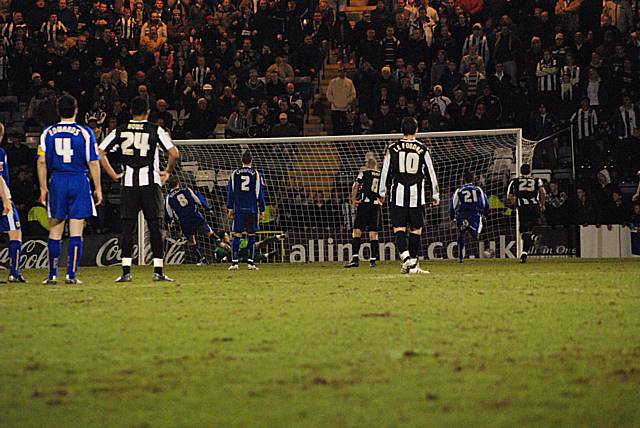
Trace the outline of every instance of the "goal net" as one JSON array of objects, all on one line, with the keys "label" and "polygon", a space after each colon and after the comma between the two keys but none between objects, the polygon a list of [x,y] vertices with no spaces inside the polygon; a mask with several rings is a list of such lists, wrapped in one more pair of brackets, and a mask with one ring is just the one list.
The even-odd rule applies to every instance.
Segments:
[{"label": "goal net", "polygon": [[[350,203],[351,185],[370,157],[374,157],[381,164],[387,145],[402,135],[363,135],[365,136],[307,137],[276,139],[239,139],[176,141],[182,156],[176,174],[182,184],[202,193],[214,208],[204,216],[222,239],[230,231],[231,223],[226,214],[226,191],[230,173],[239,166],[242,152],[249,147],[254,157],[254,165],[263,173],[268,211],[260,224],[261,232],[257,240],[262,242],[258,250],[263,262],[307,262],[348,261],[352,253],[350,241],[355,212]],[[499,130],[423,133],[417,135],[430,149],[439,183],[442,203],[439,207],[426,206],[421,256],[427,259],[454,258],[457,254],[456,233],[448,217],[450,199],[465,171],[474,171],[478,183],[489,197],[491,211],[485,222],[481,240],[467,244],[466,253],[469,258],[487,257],[508,258],[518,256],[518,241],[516,213],[506,202],[506,190],[508,181],[522,163],[531,163],[535,142],[522,139],[520,129]],[[397,254],[388,216],[387,204],[383,208],[383,229],[380,238],[380,260],[394,260]],[[200,236],[198,244],[210,262],[224,261],[225,252],[214,241]],[[182,238],[179,228],[169,228],[167,232],[167,242],[174,247]],[[365,233],[359,255],[363,261],[369,257],[370,250]],[[187,249],[185,262],[196,262]]]}]

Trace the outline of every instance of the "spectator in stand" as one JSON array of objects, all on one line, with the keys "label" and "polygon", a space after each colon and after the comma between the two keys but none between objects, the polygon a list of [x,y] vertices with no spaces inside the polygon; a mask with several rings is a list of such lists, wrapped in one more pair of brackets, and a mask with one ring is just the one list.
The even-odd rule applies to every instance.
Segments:
[{"label": "spectator in stand", "polygon": [[353,102],[356,100],[356,90],[352,81],[346,76],[344,67],[340,66],[338,70],[338,76],[331,80],[327,88],[326,95],[327,99],[330,103],[333,133],[335,135],[341,135],[345,132],[346,116],[347,112],[351,110]]},{"label": "spectator in stand", "polygon": [[602,16],[608,18],[610,22],[622,35],[632,28],[633,24],[633,11],[631,3],[629,0],[606,0],[604,4],[604,8],[602,12]]},{"label": "spectator in stand", "polygon": [[549,190],[547,191],[547,195],[544,214],[546,220],[549,225],[558,225],[567,224],[569,213],[567,209],[568,199],[566,192],[562,191],[557,180],[551,180],[549,183]]},{"label": "spectator in stand", "polygon": [[225,128],[225,134],[227,138],[238,138],[247,137],[249,129],[253,124],[251,115],[249,113],[244,102],[240,101],[237,105],[235,110],[228,118]]},{"label": "spectator in stand", "polygon": [[284,112],[278,114],[279,122],[275,125],[273,127],[271,131],[271,137],[294,137],[299,135],[299,131],[294,124],[289,122],[288,114]]},{"label": "spectator in stand", "polygon": [[322,66],[323,59],[322,54],[314,44],[311,35],[305,36],[303,45],[296,50],[293,63],[295,74],[302,76],[314,78]]},{"label": "spectator in stand", "polygon": [[478,89],[481,83],[485,81],[485,76],[478,71],[477,64],[472,61],[469,65],[469,71],[464,74],[462,81],[469,99],[475,99],[478,94]]},{"label": "spectator in stand", "polygon": [[398,124],[398,120],[394,113],[391,110],[391,106],[387,103],[382,103],[379,108],[378,114],[374,120],[374,133],[379,134],[383,134],[388,133],[395,132],[399,129]]},{"label": "spectator in stand", "polygon": [[634,203],[632,207],[632,209],[630,221],[630,226],[637,231],[640,230],[640,204]]},{"label": "spectator in stand", "polygon": [[[278,75],[279,79],[284,82],[292,82],[296,74],[303,76],[308,76],[317,72],[317,69],[313,68],[294,68],[288,63],[285,55],[278,55],[276,58],[275,63],[270,66],[267,70],[267,74],[274,72]],[[312,46],[312,40],[305,36],[305,45]],[[312,56],[317,56],[315,47]],[[307,54],[311,52],[305,49],[304,49]],[[306,44],[307,40],[310,44]]]},{"label": "spectator in stand", "polygon": [[613,184],[611,178],[610,172],[606,169],[603,169],[597,173],[597,184],[593,194],[594,200],[598,207],[602,207],[606,204],[611,200],[611,196],[613,192],[616,188]]},{"label": "spectator in stand", "polygon": [[572,218],[575,225],[584,225],[595,224],[598,220],[598,210],[587,196],[585,189],[579,186],[576,190],[576,200],[575,207],[572,211]]},{"label": "spectator in stand", "polygon": [[603,146],[597,142],[596,138],[598,133],[598,116],[595,110],[591,108],[588,97],[583,97],[580,101],[580,106],[576,112],[571,116],[570,122],[575,139],[576,157],[581,160],[590,158],[596,160],[601,158],[603,154]]},{"label": "spectator in stand", "polygon": [[600,211],[600,216],[599,223],[604,224],[611,225],[615,224],[620,225],[628,224],[630,220],[630,208],[624,203],[622,194],[619,189],[615,189],[611,194],[610,198],[602,207]]},{"label": "spectator in stand", "polygon": [[622,104],[617,110],[613,118],[615,130],[615,134],[617,138],[617,155],[618,163],[624,175],[630,178],[637,171],[640,166],[640,109],[632,103],[632,98],[626,94],[622,98]]},{"label": "spectator in stand", "polygon": [[186,126],[187,130],[186,134],[187,138],[200,138],[198,139],[214,138],[213,133],[215,129],[217,121],[217,114],[214,112],[209,103],[204,97],[197,100],[197,108],[191,112]]}]

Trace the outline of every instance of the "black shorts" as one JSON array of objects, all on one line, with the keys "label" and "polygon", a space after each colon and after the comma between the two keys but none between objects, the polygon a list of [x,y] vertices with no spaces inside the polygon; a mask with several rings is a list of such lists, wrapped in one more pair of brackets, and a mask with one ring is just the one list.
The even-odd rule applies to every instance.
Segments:
[{"label": "black shorts", "polygon": [[381,230],[381,206],[373,203],[361,203],[357,209],[354,224],[354,229],[358,229],[362,231],[367,230],[371,232],[377,232]]},{"label": "black shorts", "polygon": [[131,219],[136,218],[142,209],[145,219],[163,218],[163,201],[162,192],[160,186],[156,184],[137,187],[121,187],[121,219]]},{"label": "black shorts", "polygon": [[535,206],[523,206],[518,208],[519,222],[519,229],[520,233],[532,232],[533,227],[537,225],[539,217],[539,208],[536,204]]},{"label": "black shorts", "polygon": [[423,212],[424,214],[424,208],[423,206],[411,208],[405,207],[400,207],[393,205],[391,205],[389,210],[391,223],[392,227],[396,228],[403,227],[407,227],[411,230],[419,229],[423,227],[424,223]]}]

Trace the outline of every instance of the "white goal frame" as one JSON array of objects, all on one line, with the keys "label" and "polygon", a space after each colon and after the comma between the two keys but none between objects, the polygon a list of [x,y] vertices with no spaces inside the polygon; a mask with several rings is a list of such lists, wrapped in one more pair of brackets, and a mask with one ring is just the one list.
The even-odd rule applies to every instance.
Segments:
[{"label": "white goal frame", "polygon": [[[266,138],[234,138],[179,140],[175,140],[174,144],[178,147],[202,145],[236,145],[249,147],[254,144],[266,143],[271,144],[291,143],[346,142],[359,142],[375,140],[401,139],[403,134],[397,133],[391,134],[375,134],[328,136],[313,136]],[[429,132],[419,132],[416,137],[420,139],[456,137],[488,137],[509,134],[515,135],[516,140],[515,151],[515,175],[519,174],[520,168],[523,162],[523,140],[521,128],[506,128],[502,129],[478,130]],[[517,257],[520,257],[522,250],[522,241],[519,231],[519,222],[518,211],[515,209],[515,233]],[[138,218],[138,243],[146,242],[145,231],[147,226],[141,212]],[[146,250],[145,245],[138,245],[138,264],[145,264]],[[448,203],[448,201],[441,201],[441,203]]]}]

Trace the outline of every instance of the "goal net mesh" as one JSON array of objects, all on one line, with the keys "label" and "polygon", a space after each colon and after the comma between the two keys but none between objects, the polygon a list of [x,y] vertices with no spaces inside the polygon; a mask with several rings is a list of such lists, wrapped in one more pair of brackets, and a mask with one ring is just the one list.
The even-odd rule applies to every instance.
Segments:
[{"label": "goal net mesh", "polygon": [[[346,261],[352,256],[350,241],[355,212],[350,203],[350,190],[355,179],[371,156],[381,164],[387,144],[402,137],[398,134],[336,137],[306,137],[286,139],[254,139],[187,141],[176,141],[181,153],[181,159],[176,173],[182,185],[202,193],[214,209],[204,214],[211,227],[223,238],[232,228],[226,213],[226,191],[230,173],[239,166],[242,152],[247,148],[251,149],[256,167],[263,173],[266,193],[267,213],[260,225],[259,241],[264,241],[258,250],[263,262],[281,262]],[[506,189],[508,181],[520,163],[531,163],[535,142],[521,139],[518,130],[492,130],[451,133],[422,133],[418,136],[430,149],[439,182],[442,204],[438,207],[427,206],[424,213],[425,223],[421,256],[428,259],[452,258],[457,255],[455,231],[448,218],[449,202],[465,171],[473,171],[490,201],[491,213],[486,219],[480,242],[471,241],[466,248],[467,257],[513,257],[517,255],[516,214],[506,202]],[[388,207],[386,203],[383,209],[383,230],[380,235],[381,260],[396,259],[396,251],[388,215]],[[227,260],[214,241],[200,235],[198,244],[210,262]],[[173,242],[182,239],[179,228],[169,228],[167,238]],[[365,233],[360,252],[361,259],[366,260],[370,252]],[[186,262],[197,261],[186,252]]]}]

